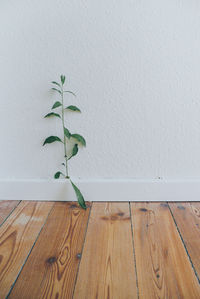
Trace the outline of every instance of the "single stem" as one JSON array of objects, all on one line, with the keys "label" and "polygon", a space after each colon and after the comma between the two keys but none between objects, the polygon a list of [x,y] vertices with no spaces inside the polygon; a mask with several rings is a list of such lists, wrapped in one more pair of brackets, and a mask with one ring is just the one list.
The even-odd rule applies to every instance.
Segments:
[{"label": "single stem", "polygon": [[64,99],[63,94],[64,96],[63,89],[63,84],[61,88],[61,92],[62,108],[62,118],[61,116],[62,120],[63,131],[64,137],[64,156],[65,160],[66,174],[66,178],[69,178],[68,170],[67,157],[67,150],[66,141],[66,137],[64,131],[65,126],[64,117]]}]

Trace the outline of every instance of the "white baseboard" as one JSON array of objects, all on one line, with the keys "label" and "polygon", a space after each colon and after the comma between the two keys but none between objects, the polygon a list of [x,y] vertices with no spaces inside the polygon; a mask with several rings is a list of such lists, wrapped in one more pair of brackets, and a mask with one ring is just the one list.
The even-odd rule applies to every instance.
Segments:
[{"label": "white baseboard", "polygon": [[[155,180],[113,179],[102,179],[97,180],[74,180],[74,181],[80,189],[84,196],[86,201],[200,201],[200,180]],[[75,195],[69,181],[63,180],[0,180],[0,200],[30,200],[63,201],[75,201],[76,199]]]}]

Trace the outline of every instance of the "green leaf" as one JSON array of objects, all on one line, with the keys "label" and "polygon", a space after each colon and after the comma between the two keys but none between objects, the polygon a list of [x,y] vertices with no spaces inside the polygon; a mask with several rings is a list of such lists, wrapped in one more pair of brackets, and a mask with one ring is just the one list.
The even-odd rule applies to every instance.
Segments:
[{"label": "green leaf", "polygon": [[67,107],[64,109],[68,109],[74,111],[81,112],[81,111],[78,107],[71,105]]},{"label": "green leaf", "polygon": [[50,88],[55,91],[56,91],[61,94],[61,91],[56,88]]},{"label": "green leaf", "polygon": [[75,184],[70,180],[73,188],[75,192],[78,202],[81,207],[86,210],[87,207],[86,206],[84,198],[81,192]]},{"label": "green leaf", "polygon": [[61,106],[63,105],[58,101],[56,101],[52,107],[52,109],[54,109]]},{"label": "green leaf", "polygon": [[69,139],[71,135],[71,134],[67,128],[64,128],[64,132],[65,136]]},{"label": "green leaf", "polygon": [[67,159],[69,160],[78,153],[78,144],[75,144],[72,150],[72,154],[71,154],[70,158]]},{"label": "green leaf", "polygon": [[72,150],[72,157],[75,156],[78,152],[78,144],[75,144]]},{"label": "green leaf", "polygon": [[43,146],[46,144],[52,143],[58,141],[58,142],[62,142],[62,141],[59,137],[55,136],[48,136],[50,137],[46,138],[43,144]]},{"label": "green leaf", "polygon": [[51,83],[56,85],[60,87],[60,84],[58,83],[59,82],[53,81]]},{"label": "green leaf", "polygon": [[76,94],[71,91],[64,91],[64,93],[69,93],[75,96],[76,98]]},{"label": "green leaf", "polygon": [[62,75],[60,77],[62,85],[65,83],[65,77],[66,76]]},{"label": "green leaf", "polygon": [[43,117],[45,118],[55,116],[60,118],[60,115],[56,113],[52,112],[50,113],[48,113],[48,114]]},{"label": "green leaf", "polygon": [[59,175],[63,175],[63,176],[65,175],[61,172],[59,171],[55,173],[54,178],[57,179],[61,176]]},{"label": "green leaf", "polygon": [[83,136],[82,136],[78,134],[71,134],[71,138],[72,136],[74,138],[84,146],[86,146],[86,142]]}]

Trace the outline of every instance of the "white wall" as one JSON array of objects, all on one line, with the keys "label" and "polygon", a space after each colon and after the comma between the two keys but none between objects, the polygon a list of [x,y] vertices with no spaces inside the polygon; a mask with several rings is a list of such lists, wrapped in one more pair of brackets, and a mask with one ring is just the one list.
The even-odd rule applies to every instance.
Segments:
[{"label": "white wall", "polygon": [[50,91],[50,80],[56,80],[61,72],[66,74],[70,89],[77,93],[78,98],[68,97],[69,102],[80,106],[83,113],[69,116],[69,129],[80,132],[87,138],[87,147],[70,164],[72,175],[82,178],[155,178],[159,176],[165,178],[193,178],[200,177],[200,2],[196,0],[153,0],[149,1],[139,0],[86,0],[69,1],[65,0],[42,0],[38,1],[28,0],[10,1],[2,0],[0,6],[0,98],[1,102],[0,129],[0,178],[14,179],[50,178],[58,168],[61,160],[62,149],[59,144],[44,147],[40,146],[45,137],[59,132],[59,120],[44,120],[43,117],[57,97]]}]

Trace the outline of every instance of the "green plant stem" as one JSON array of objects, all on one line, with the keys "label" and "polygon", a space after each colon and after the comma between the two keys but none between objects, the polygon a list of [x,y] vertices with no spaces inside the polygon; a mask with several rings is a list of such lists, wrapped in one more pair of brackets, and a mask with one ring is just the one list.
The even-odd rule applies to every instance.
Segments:
[{"label": "green plant stem", "polygon": [[66,178],[69,178],[68,170],[67,157],[67,153],[66,138],[64,131],[65,126],[64,111],[64,100],[63,85],[61,88],[61,93],[62,109],[62,118],[61,116],[63,129],[64,139],[64,154],[65,162],[66,174]]}]

